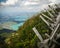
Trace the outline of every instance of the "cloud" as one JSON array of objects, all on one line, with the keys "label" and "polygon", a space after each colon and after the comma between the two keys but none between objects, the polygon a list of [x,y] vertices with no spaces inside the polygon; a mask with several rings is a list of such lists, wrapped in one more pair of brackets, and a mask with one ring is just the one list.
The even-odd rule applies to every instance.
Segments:
[{"label": "cloud", "polygon": [[35,6],[38,5],[36,6],[44,4],[48,4],[51,3],[47,0],[48,1],[44,0],[27,0],[23,2],[23,5],[28,6],[32,5],[30,6],[35,5]]},{"label": "cloud", "polygon": [[35,2],[29,2],[27,1],[23,4],[26,5],[37,5],[39,3]]},{"label": "cloud", "polygon": [[60,3],[60,0],[48,0],[52,3],[49,4],[52,5]]},{"label": "cloud", "polygon": [[[48,0],[46,1],[46,0],[9,0],[4,3],[4,2],[2,3],[4,7],[3,9],[5,9],[3,10],[4,13],[4,10],[5,10],[6,12],[9,12],[9,9],[11,12],[19,12],[22,11],[23,12],[23,11],[29,11],[30,12],[30,11],[36,11],[37,10],[37,11],[40,11],[42,9],[47,7],[49,3],[51,5],[54,4],[55,1],[57,1],[57,0]],[[5,8],[5,7],[7,7]],[[10,6],[11,5],[11,6]],[[6,8],[7,8],[7,9]],[[11,8],[11,9],[10,9]]]},{"label": "cloud", "polygon": [[19,0],[8,0],[5,2],[1,2],[2,5],[13,5]]},{"label": "cloud", "polygon": [[56,2],[56,0],[48,0],[51,2]]},{"label": "cloud", "polygon": [[56,0],[56,3],[60,3],[60,0]]},{"label": "cloud", "polygon": [[36,6],[37,5],[49,3],[49,1],[47,0],[48,1],[44,0],[8,0],[5,2],[1,2],[1,5],[7,5],[5,6],[9,5],[22,6],[30,6],[35,5]]},{"label": "cloud", "polygon": [[49,0],[50,2],[55,3],[60,3],[60,0]]},{"label": "cloud", "polygon": [[[36,10],[38,11],[46,7],[47,4],[49,4],[50,3],[49,0],[46,1],[46,0],[8,0],[8,1],[6,1],[5,3],[4,2],[2,3],[4,7],[3,9],[5,9],[3,10],[4,13],[4,10],[7,12],[9,12],[10,11],[9,6],[11,8],[11,13],[13,10],[14,12],[19,12],[22,11],[23,12],[23,11],[29,11],[30,12],[30,11],[36,11]],[[10,5],[12,5],[10,6]],[[5,8],[5,7],[7,7]],[[6,9],[7,8],[7,9]],[[9,9],[9,10],[8,9]]]}]

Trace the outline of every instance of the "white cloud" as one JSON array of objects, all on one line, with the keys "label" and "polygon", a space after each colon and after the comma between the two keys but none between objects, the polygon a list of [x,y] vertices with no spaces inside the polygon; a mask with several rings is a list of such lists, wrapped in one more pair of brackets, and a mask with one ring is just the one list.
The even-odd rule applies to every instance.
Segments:
[{"label": "white cloud", "polygon": [[52,5],[60,3],[60,0],[48,0],[52,3],[49,4]]},{"label": "white cloud", "polygon": [[31,2],[39,2],[41,0],[28,0]]},{"label": "white cloud", "polygon": [[27,1],[23,4],[26,5],[37,5],[39,3],[37,2],[31,2]]},{"label": "white cloud", "polygon": [[56,2],[56,0],[48,0],[51,2]]},{"label": "white cloud", "polygon": [[[6,2],[6,3],[3,3],[7,5],[12,5],[13,4],[14,5],[15,4],[15,6],[14,7],[12,6],[12,7],[10,6],[11,8],[13,7],[13,9],[14,11],[36,11],[36,10],[38,11],[46,7],[46,4],[49,4],[50,3],[49,0],[46,1],[46,0],[18,0],[18,1],[17,0],[11,0]],[[7,2],[9,2],[8,4]],[[6,6],[9,7],[9,6]],[[16,3],[16,4],[15,3]],[[15,9],[16,8],[16,9]]]},{"label": "white cloud", "polygon": [[13,5],[17,2],[19,1],[17,0],[8,0],[5,2],[1,2],[2,5]]},{"label": "white cloud", "polygon": [[[44,8],[47,8],[48,4],[52,5],[52,3],[53,5],[55,1],[58,1],[56,0],[46,0],[48,1],[44,0],[7,0],[9,1],[5,1],[7,2],[2,4],[9,5],[15,5],[16,6],[12,6],[12,7],[10,6],[11,8],[14,7],[13,8],[12,11],[17,11],[15,12],[20,11],[36,11],[37,10],[38,11]],[[10,7],[8,6],[6,6],[8,7]]]},{"label": "white cloud", "polygon": [[55,3],[60,3],[60,0],[49,0],[50,2]]},{"label": "white cloud", "polygon": [[60,3],[60,0],[56,0],[56,3]]}]

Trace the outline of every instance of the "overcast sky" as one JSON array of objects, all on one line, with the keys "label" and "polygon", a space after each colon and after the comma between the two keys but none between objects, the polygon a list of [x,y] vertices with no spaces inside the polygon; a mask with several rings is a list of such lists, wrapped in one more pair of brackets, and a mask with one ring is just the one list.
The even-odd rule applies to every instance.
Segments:
[{"label": "overcast sky", "polygon": [[[60,1],[60,0],[0,0],[0,5],[0,9],[3,11],[4,8],[6,11],[7,8],[11,8],[11,10],[16,11],[36,11],[37,10],[38,11],[42,9],[47,7],[48,3],[49,4],[59,3]],[[1,9],[2,6],[4,7],[2,8]]]}]

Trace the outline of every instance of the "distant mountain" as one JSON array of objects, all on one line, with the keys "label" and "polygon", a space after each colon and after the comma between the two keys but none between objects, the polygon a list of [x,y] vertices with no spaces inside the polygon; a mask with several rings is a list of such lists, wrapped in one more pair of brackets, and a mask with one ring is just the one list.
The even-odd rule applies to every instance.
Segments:
[{"label": "distant mountain", "polygon": [[5,29],[1,29],[3,30],[0,30],[0,34],[3,33],[11,33],[16,31],[13,30]]},{"label": "distant mountain", "polygon": [[17,32],[16,31],[7,29],[4,29],[0,30],[0,36],[5,37],[5,38],[10,37],[13,32]]}]

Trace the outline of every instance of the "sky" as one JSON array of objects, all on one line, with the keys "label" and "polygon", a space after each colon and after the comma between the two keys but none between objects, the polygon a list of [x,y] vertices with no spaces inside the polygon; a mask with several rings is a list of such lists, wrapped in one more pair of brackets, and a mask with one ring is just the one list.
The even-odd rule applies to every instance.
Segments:
[{"label": "sky", "polygon": [[[60,1],[60,0],[0,0],[0,10],[4,11],[3,10],[3,9],[10,8],[12,9],[12,11],[20,11],[18,10],[22,11],[31,11],[36,12],[34,11],[39,11],[44,8],[46,8],[48,4],[50,4],[59,3]],[[2,7],[3,7],[3,8],[2,9]],[[17,9],[17,10],[16,10],[16,9]]]},{"label": "sky", "polygon": [[[60,2],[60,0],[0,0],[0,10],[2,6],[4,10],[4,8],[12,8],[12,10],[18,11],[17,10],[21,10],[21,11],[36,11],[36,10],[38,11],[40,10],[47,7],[47,5],[52,3],[57,3]],[[13,8],[15,8],[14,10]],[[16,10],[17,9],[17,10]]]},{"label": "sky", "polygon": [[[60,1],[60,0],[0,0],[0,10],[5,11],[3,9],[7,10],[5,9],[9,8],[11,8],[11,12],[12,11],[16,11],[16,12],[20,10],[21,11],[31,11],[36,12],[34,11],[39,11],[44,8],[46,8],[48,4],[53,4],[51,3],[55,4],[53,3],[59,3]],[[2,7],[3,7],[3,8],[2,9]],[[10,9],[9,9],[9,10],[10,10]]]}]

